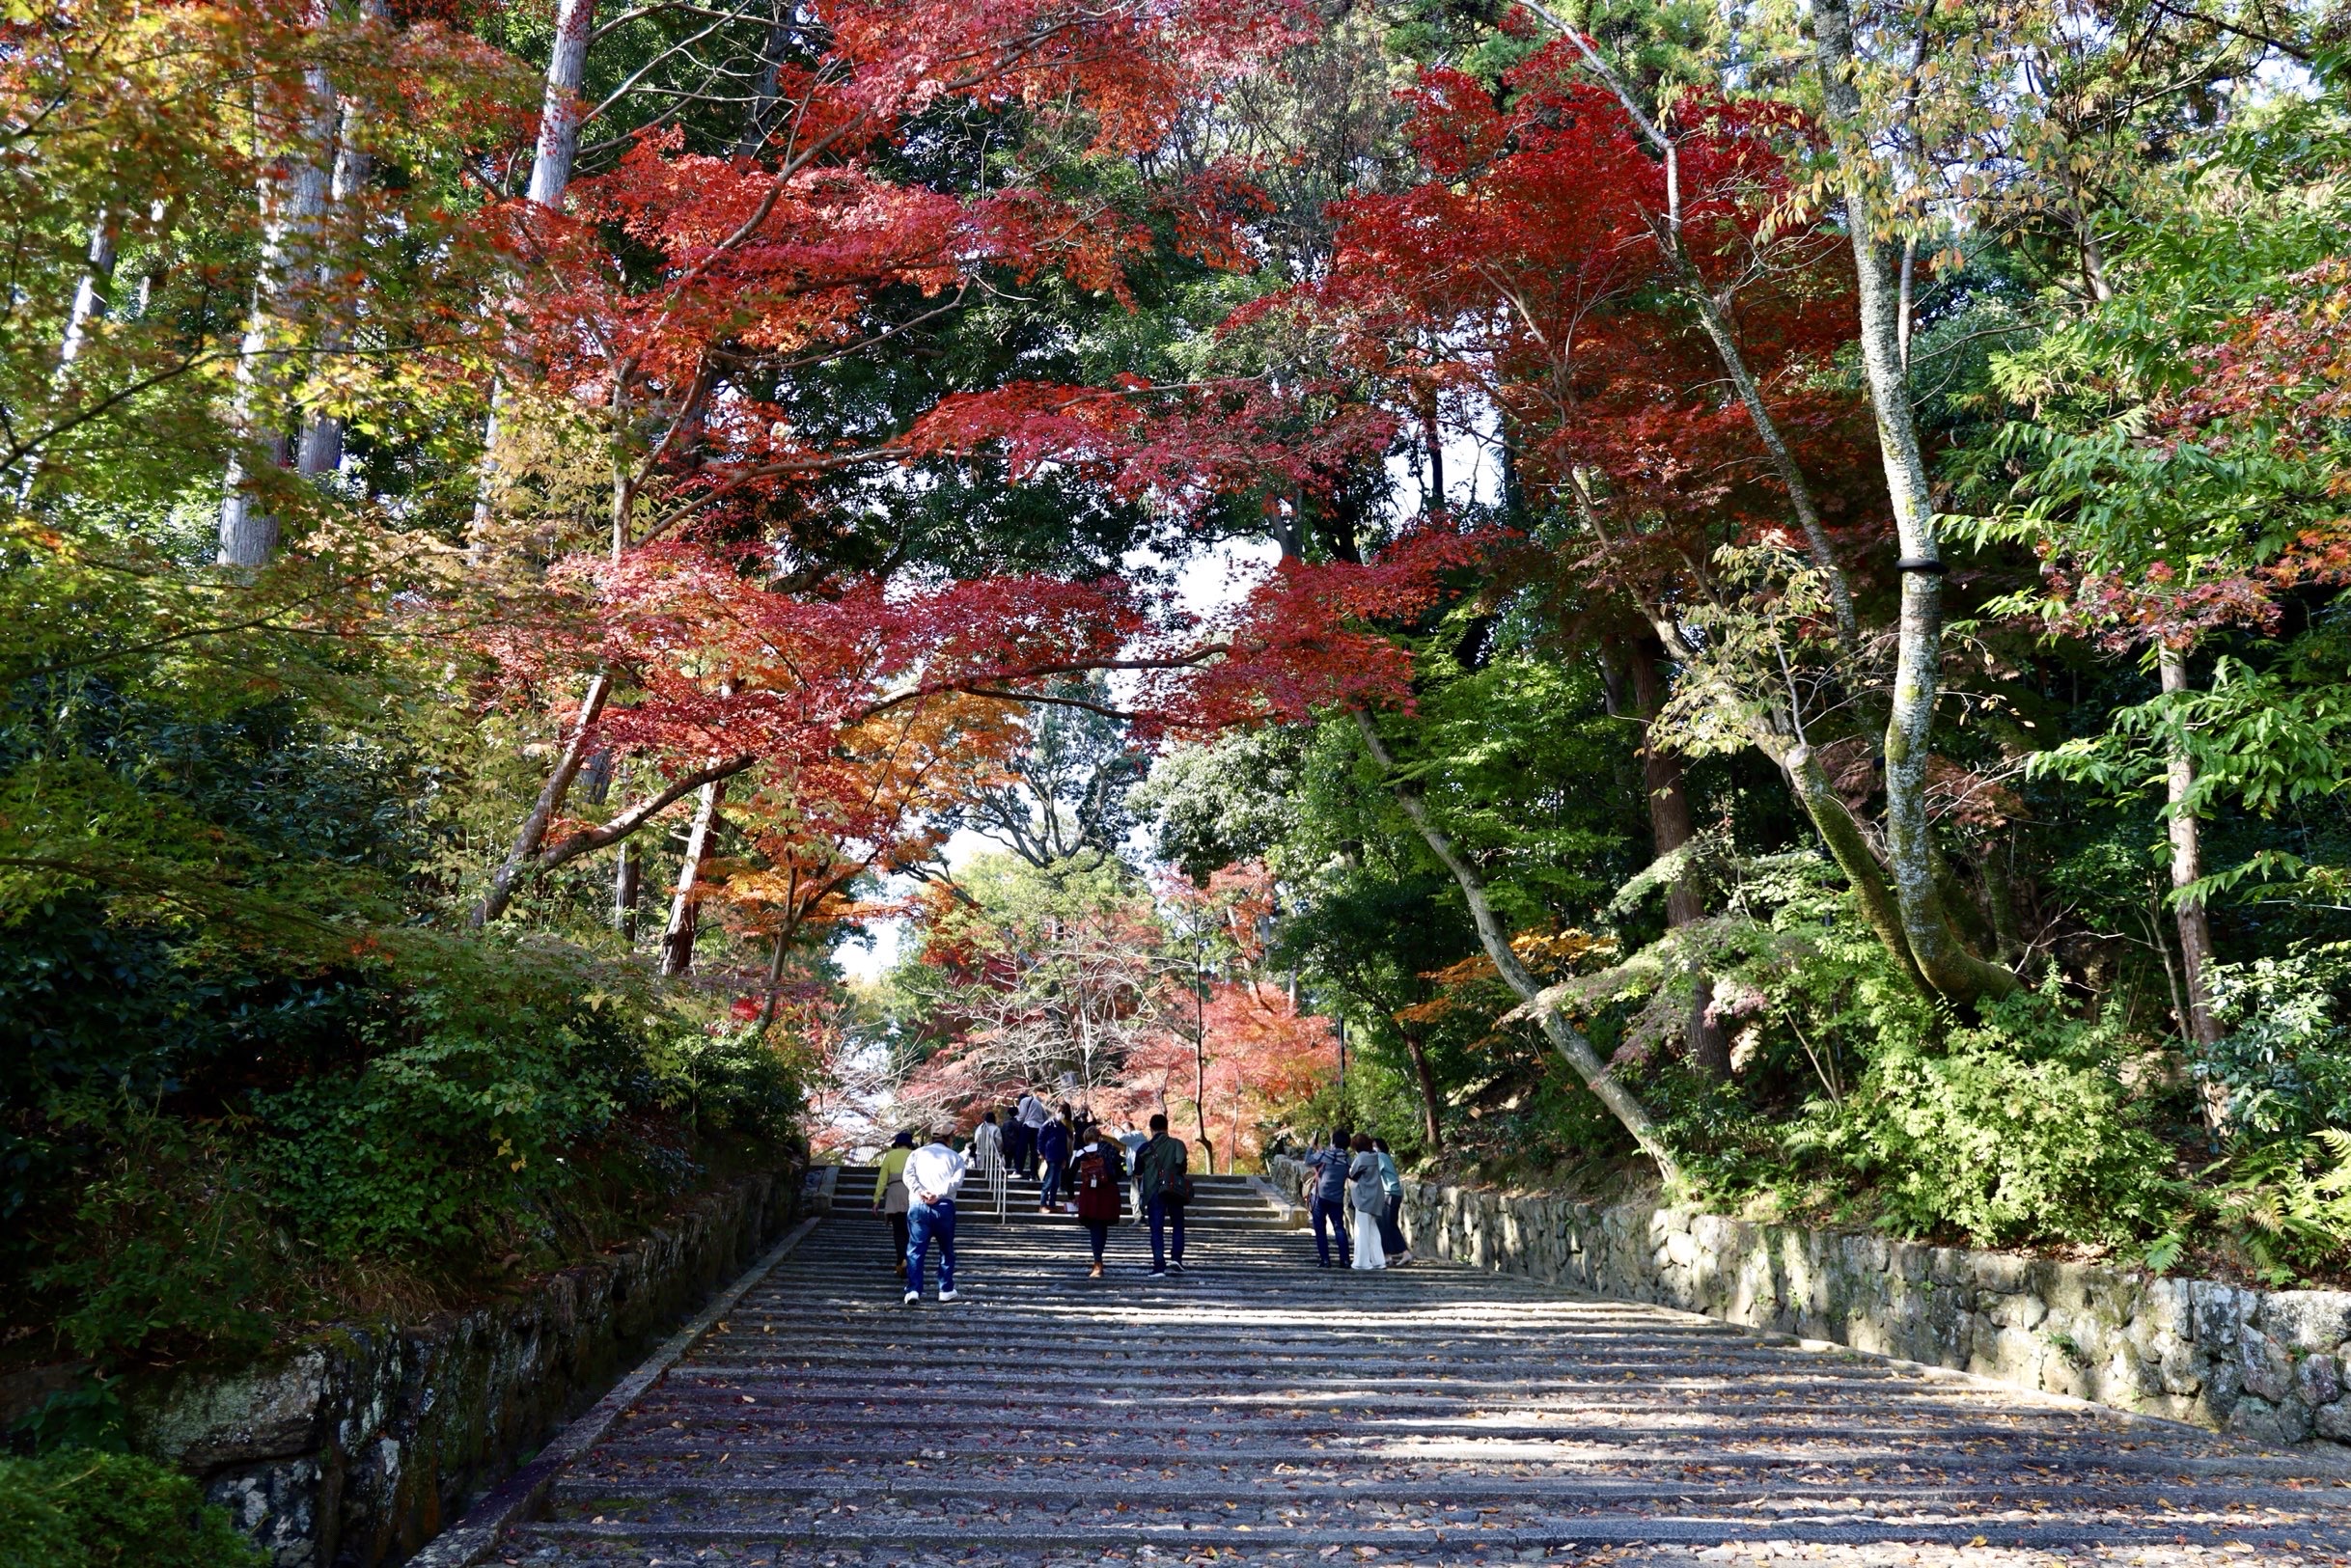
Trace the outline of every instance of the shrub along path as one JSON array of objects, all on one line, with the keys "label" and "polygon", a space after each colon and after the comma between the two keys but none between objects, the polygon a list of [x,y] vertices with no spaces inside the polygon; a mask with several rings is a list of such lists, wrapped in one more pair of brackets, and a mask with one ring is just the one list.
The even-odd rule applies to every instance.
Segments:
[{"label": "shrub along path", "polygon": [[1445,1266],[1363,1275],[1315,1269],[1311,1239],[1295,1232],[1221,1230],[1196,1237],[1191,1275],[1151,1281],[1141,1233],[1120,1229],[1111,1279],[1090,1282],[1075,1226],[965,1226],[959,1304],[902,1307],[878,1220],[828,1219],[559,1481],[545,1518],[509,1536],[490,1560],[566,1564],[841,1564],[1129,1561],[1270,1563],[1688,1562],[1786,1557],[1866,1563],[2333,1563],[2351,1554],[2351,1475],[2312,1451],[2262,1451],[2223,1438],[1839,1352],[1809,1351],[1709,1321]]}]

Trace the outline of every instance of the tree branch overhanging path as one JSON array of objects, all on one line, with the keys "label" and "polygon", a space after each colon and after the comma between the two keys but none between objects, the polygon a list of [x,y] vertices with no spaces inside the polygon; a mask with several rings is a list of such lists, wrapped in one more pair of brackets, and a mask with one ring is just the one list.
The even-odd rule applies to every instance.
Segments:
[{"label": "tree branch overhanging path", "polygon": [[[1812,12],[1817,69],[1843,182],[1843,212],[1858,282],[1861,352],[1897,530],[1900,610],[1891,699],[1882,747],[1888,808],[1884,861],[1858,835],[1826,781],[1808,776],[1814,753],[1785,722],[1772,721],[1756,733],[1757,744],[1788,772],[1793,788],[1896,958],[1939,995],[1961,1004],[2017,992],[2021,983],[2010,970],[1974,954],[1944,899],[1926,797],[1943,635],[1941,549],[1908,373],[1910,274],[1890,256],[1872,195],[1864,104],[1852,82],[1857,65],[1847,0],[1819,0]],[[1815,566],[1825,580],[1840,645],[1849,660],[1860,651],[1853,595],[1801,465],[1781,433],[1715,295],[1684,248],[1678,141],[1593,41],[1535,0],[1516,0],[1522,10],[1570,43],[1588,70],[1617,98],[1641,136],[1665,163],[1667,206],[1652,223],[1657,236],[1778,474]]]}]

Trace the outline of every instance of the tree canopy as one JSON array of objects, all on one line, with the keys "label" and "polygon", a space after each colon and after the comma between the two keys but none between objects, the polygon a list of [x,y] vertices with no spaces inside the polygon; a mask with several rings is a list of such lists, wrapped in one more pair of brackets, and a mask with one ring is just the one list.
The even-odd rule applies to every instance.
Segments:
[{"label": "tree canopy", "polygon": [[[0,319],[0,1187],[10,1355],[118,1364],[234,1353],[350,1304],[457,1300],[590,1250],[658,1204],[804,1140],[853,1148],[901,1119],[954,1134],[1032,1087],[1122,1119],[1160,1110],[1227,1167],[1338,1120],[1374,1128],[1424,1168],[1510,1180],[1658,1185],[1706,1201],[1991,1243],[2062,1243],[2279,1280],[2341,1276],[2350,1257],[2351,992],[2350,542],[2350,17],[2328,0],[1812,0],[1803,8],[1218,0],[410,4],[401,0],[76,0],[0,20],[0,211],[11,273]],[[889,930],[896,960],[853,978],[844,944]]]}]

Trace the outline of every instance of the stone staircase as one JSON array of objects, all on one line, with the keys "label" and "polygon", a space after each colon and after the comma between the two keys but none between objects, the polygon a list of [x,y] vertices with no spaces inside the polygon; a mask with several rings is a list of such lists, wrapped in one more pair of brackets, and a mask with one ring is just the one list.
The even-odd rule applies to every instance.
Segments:
[{"label": "stone staircase", "polygon": [[1440,1265],[1369,1274],[1316,1269],[1310,1238],[1250,1224],[1200,1228],[1184,1277],[1148,1280],[1147,1241],[1132,1224],[1114,1231],[1110,1279],[1088,1280],[1083,1234],[1068,1221],[963,1227],[956,1305],[902,1306],[879,1222],[845,1210],[820,1222],[557,1477],[540,1518],[506,1532],[484,1560],[571,1568],[691,1564],[778,1568],[986,1563],[1444,1564],[1528,1561],[1649,1564],[1792,1559],[1878,1564],[2335,1564],[2351,1552],[2351,1477],[2309,1450],[2264,1451],[2216,1435],[1846,1352],[1770,1341],[1713,1321]]},{"label": "stone staircase", "polygon": [[[1207,1175],[1194,1174],[1195,1199],[1186,1209],[1187,1228],[1289,1229],[1306,1225],[1306,1212],[1259,1177],[1245,1175]],[[826,1190],[833,1210],[864,1213],[870,1205],[878,1169],[871,1165],[842,1166]],[[1036,1179],[1013,1176],[1006,1180],[1004,1221],[1070,1224],[1069,1214],[1049,1215],[1039,1211],[1040,1186]],[[997,1213],[992,1192],[976,1171],[967,1178],[958,1199],[959,1223],[995,1223]],[[1130,1216],[1133,1203],[1131,1183],[1126,1194]]]}]

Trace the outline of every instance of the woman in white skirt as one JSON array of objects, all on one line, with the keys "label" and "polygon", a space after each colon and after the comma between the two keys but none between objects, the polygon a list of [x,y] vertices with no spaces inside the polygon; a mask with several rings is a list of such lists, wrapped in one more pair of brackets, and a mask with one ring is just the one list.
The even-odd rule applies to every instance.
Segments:
[{"label": "woman in white skirt", "polygon": [[972,1153],[974,1165],[984,1180],[1001,1219],[1004,1210],[1009,1172],[1004,1156],[1003,1136],[994,1110],[985,1113],[972,1138]]},{"label": "woman in white skirt", "polygon": [[1351,1142],[1353,1156],[1348,1171],[1348,1194],[1355,1220],[1352,1268],[1359,1270],[1377,1270],[1386,1268],[1386,1255],[1381,1240],[1379,1222],[1387,1206],[1387,1194],[1381,1166],[1369,1136],[1358,1133]]}]

